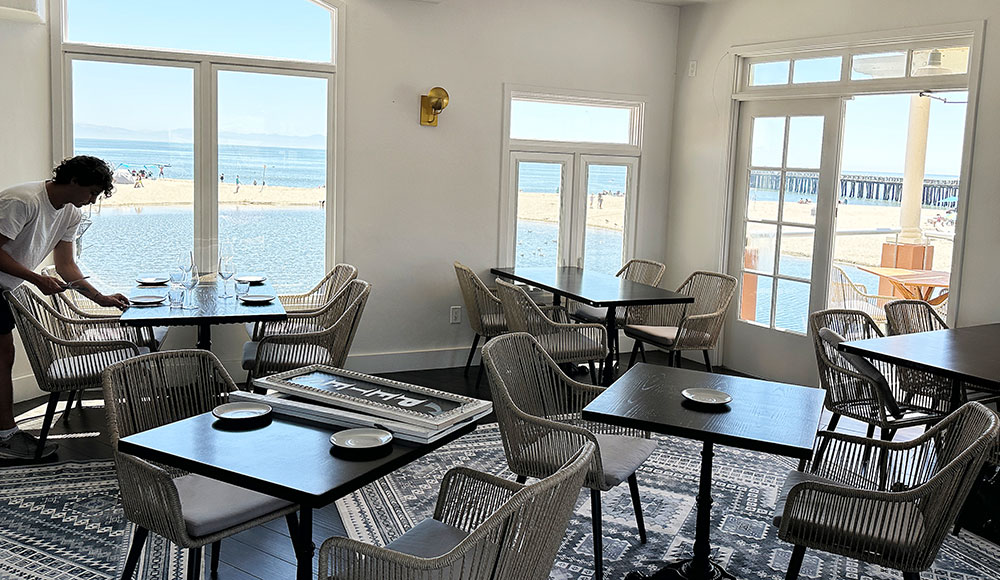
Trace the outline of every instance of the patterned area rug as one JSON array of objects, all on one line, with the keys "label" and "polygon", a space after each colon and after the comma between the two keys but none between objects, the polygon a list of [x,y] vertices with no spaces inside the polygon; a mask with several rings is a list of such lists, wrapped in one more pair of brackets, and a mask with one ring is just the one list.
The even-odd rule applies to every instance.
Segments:
[{"label": "patterned area rug", "polygon": [[[118,487],[113,462],[98,461],[0,468],[0,580],[103,580],[121,577],[133,526],[125,518],[118,497]],[[186,553],[155,534],[150,534],[135,577],[142,579],[182,580],[185,576]]]},{"label": "patterned area rug", "polygon": [[[605,578],[617,580],[634,568],[649,573],[669,561],[691,556],[696,516],[694,507],[700,463],[701,443],[663,436],[654,455],[640,469],[638,477],[649,543],[639,544],[628,487],[623,484],[603,494],[603,514]],[[776,496],[788,471],[796,466],[790,459],[716,445],[714,460],[712,530],[713,558],[740,579],[783,580],[791,550],[790,545],[780,541],[771,522]],[[337,506],[351,537],[382,546],[431,514],[443,473],[453,466],[462,465],[511,479],[496,424],[482,426],[475,432],[337,502]],[[921,575],[926,580],[991,580],[1000,577],[1000,547],[962,531],[961,539],[948,535],[933,568]],[[588,579],[593,577],[592,543],[589,492],[582,492],[551,574],[552,579]],[[827,580],[876,580],[901,578],[901,573],[823,552],[807,551],[800,577]]]}]

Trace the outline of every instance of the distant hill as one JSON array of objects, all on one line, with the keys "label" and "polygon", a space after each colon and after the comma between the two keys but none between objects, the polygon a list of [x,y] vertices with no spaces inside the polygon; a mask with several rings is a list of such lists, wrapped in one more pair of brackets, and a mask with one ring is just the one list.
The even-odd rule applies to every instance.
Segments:
[{"label": "distant hill", "polygon": [[[156,131],[139,131],[125,128],[93,124],[79,123],[74,126],[74,136],[78,138],[185,143],[193,142],[192,129],[183,129]],[[324,149],[326,145],[326,137],[322,135],[293,136],[269,134],[228,132],[224,131],[219,134],[220,144],[229,145],[264,146],[315,149]]]}]

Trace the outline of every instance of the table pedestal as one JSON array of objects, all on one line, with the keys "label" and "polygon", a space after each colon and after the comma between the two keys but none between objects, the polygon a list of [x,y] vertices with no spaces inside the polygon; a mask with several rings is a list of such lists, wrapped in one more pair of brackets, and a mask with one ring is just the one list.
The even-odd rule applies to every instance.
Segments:
[{"label": "table pedestal", "polygon": [[633,571],[626,576],[624,580],[665,580],[669,579],[702,580],[734,579],[736,578],[711,561],[710,554],[711,506],[713,502],[711,494],[713,443],[704,441],[697,501],[697,519],[693,558],[672,563],[651,575],[646,575]]},{"label": "table pedestal", "polygon": [[602,386],[609,386],[615,381],[615,368],[614,349],[610,347],[614,342],[618,335],[617,322],[617,308],[613,306],[607,308],[607,314],[605,324],[607,331],[607,338],[609,342],[608,354],[604,364],[604,373],[600,380]]},{"label": "table pedestal", "polygon": [[211,325],[203,323],[198,325],[197,337],[197,341],[196,345],[198,349],[207,350],[211,351]]},{"label": "table pedestal", "polygon": [[312,564],[315,551],[315,545],[312,539],[312,509],[306,506],[300,505],[298,527],[295,539],[293,543],[297,561],[296,580],[311,580],[312,576]]}]

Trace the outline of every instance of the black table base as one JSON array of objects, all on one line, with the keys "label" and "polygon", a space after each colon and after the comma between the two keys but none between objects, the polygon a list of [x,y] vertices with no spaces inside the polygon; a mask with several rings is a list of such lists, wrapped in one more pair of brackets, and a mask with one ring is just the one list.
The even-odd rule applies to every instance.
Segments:
[{"label": "black table base", "polygon": [[211,325],[203,323],[198,325],[197,329],[197,341],[196,345],[198,349],[211,351]]},{"label": "black table base", "polygon": [[690,580],[707,580],[736,579],[710,559],[711,508],[713,501],[711,495],[713,443],[705,441],[703,445],[698,494],[696,504],[697,516],[693,558],[672,563],[651,575],[646,575],[633,571],[626,576],[626,580],[671,580],[675,579]]}]

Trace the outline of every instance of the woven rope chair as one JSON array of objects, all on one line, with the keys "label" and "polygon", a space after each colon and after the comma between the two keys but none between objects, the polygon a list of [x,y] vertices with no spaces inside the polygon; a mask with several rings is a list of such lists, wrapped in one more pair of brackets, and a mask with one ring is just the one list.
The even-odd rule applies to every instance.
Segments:
[{"label": "woven rope chair", "polygon": [[247,384],[249,388],[253,379],[314,364],[342,367],[346,360],[371,290],[371,284],[362,280],[352,280],[333,300],[320,310],[289,313],[287,320],[262,324],[261,339],[244,343],[242,365],[248,371]]},{"label": "woven rope chair", "polygon": [[635,341],[629,365],[634,364],[637,354],[641,352],[645,363],[644,343],[649,343],[668,352],[671,364],[680,365],[680,353],[685,350],[699,350],[703,352],[705,365],[709,373],[713,371],[708,351],[716,347],[728,308],[736,289],[737,279],[726,274],[696,270],[678,289],[678,293],[694,297],[694,302],[689,304],[671,304],[628,307],[625,334]]},{"label": "woven rope chair", "polygon": [[345,538],[331,537],[322,544],[319,561],[319,580],[543,580],[549,578],[557,551],[561,543],[585,473],[595,453],[594,444],[585,443],[564,465],[550,476],[532,485],[526,486],[463,467],[450,469],[443,479],[433,517],[422,522],[384,548]]},{"label": "woven rope chair", "polygon": [[786,576],[788,580],[797,579],[806,548],[817,549],[902,571],[905,580],[917,580],[920,572],[933,564],[944,537],[958,514],[990,449],[996,444],[998,417],[979,403],[966,404],[916,439],[905,442],[886,442],[825,431],[819,433],[816,446],[828,448],[821,458],[813,461],[808,472],[791,472],[776,509],[779,538],[795,545]]},{"label": "woven rope chair", "polygon": [[824,404],[833,414],[828,427],[830,431],[835,430],[841,415],[868,423],[868,437],[872,436],[876,427],[880,428],[882,440],[891,440],[897,429],[917,425],[929,425],[941,419],[950,403],[950,394],[942,398],[933,393],[922,392],[918,385],[906,385],[903,381],[904,375],[896,365],[882,361],[870,361],[870,367],[878,372],[861,372],[868,367],[859,368],[857,359],[845,355],[832,343],[821,336],[821,329],[830,329],[845,340],[859,340],[884,336],[876,323],[867,313],[857,310],[829,309],[810,314],[809,324],[818,366],[821,386],[828,392]]},{"label": "woven rope chair", "polygon": [[603,324],[574,324],[557,322],[548,317],[544,310],[534,302],[523,287],[497,279],[497,288],[509,329],[513,332],[526,332],[534,337],[549,355],[558,363],[570,363],[587,362],[590,368],[592,383],[598,384],[593,361],[603,361],[608,352],[608,341],[607,332]]},{"label": "woven rope chair", "polygon": [[82,391],[101,388],[101,371],[110,365],[149,350],[137,345],[140,338],[138,329],[122,327],[116,319],[77,319],[61,315],[41,296],[29,288],[27,283],[5,293],[39,389],[50,393],[35,458],[40,458],[50,429],[56,408],[62,393],[67,393],[66,416],[77,393],[82,397]]},{"label": "woven rope chair", "polygon": [[[114,307],[107,307],[101,306],[72,290],[49,295],[50,302],[57,312],[65,316],[84,320],[99,319],[120,319],[121,311]],[[156,351],[160,349],[167,336],[168,327],[159,327],[143,326],[138,328],[138,345]],[[115,339],[115,331],[113,327],[107,327],[96,339]],[[54,266],[46,266],[40,272],[47,276],[61,278],[56,271]],[[122,338],[129,341],[133,335],[132,331],[126,331]],[[79,338],[84,339],[92,338],[86,334],[82,334]]]},{"label": "woven rope chair", "polygon": [[647,432],[587,421],[582,418],[582,409],[606,389],[573,381],[562,371],[537,340],[527,333],[515,332],[492,339],[483,348],[483,357],[493,392],[494,406],[509,467],[523,483],[527,477],[546,477],[555,471],[586,441],[594,443],[598,448],[583,485],[591,490],[591,499],[596,578],[601,578],[603,571],[601,493],[627,480],[630,489],[641,543],[647,542],[635,470],[655,451],[656,445]]},{"label": "woven rope chair", "polygon": [[[485,285],[476,273],[469,268],[456,261],[454,266],[464,303],[466,307],[468,321],[475,334],[465,367],[465,374],[467,375],[474,357],[480,338],[490,339],[508,331],[506,320],[500,300],[489,287]],[[477,390],[483,374],[482,365],[480,365],[476,383]]]},{"label": "woven rope chair", "polygon": [[291,537],[295,538],[297,505],[277,498],[209,478],[162,466],[118,451],[118,442],[120,438],[209,411],[219,404],[227,403],[236,385],[213,353],[203,350],[180,350],[145,355],[112,365],[102,374],[108,425],[120,489],[121,502],[126,516],[135,525],[122,579],[131,579],[149,531],[153,532],[190,551],[187,580],[200,579],[201,547],[212,543],[211,571],[213,578],[218,570],[221,539],[285,515]]},{"label": "woven rope chair", "polygon": [[[306,312],[319,309],[325,306],[341,292],[347,284],[356,279],[358,275],[358,271],[356,267],[350,264],[341,263],[336,265],[325,277],[311,289],[303,293],[297,294],[283,294],[278,296],[281,303],[287,313],[298,312]],[[260,323],[247,323],[245,327],[249,336],[255,341],[260,339]]]},{"label": "woven rope chair", "polygon": [[829,293],[830,308],[857,310],[861,310],[873,318],[878,323],[884,326],[886,322],[884,306],[895,298],[889,296],[869,294],[867,288],[863,285],[853,282],[842,268],[833,264],[831,275],[831,281]]},{"label": "woven rope chair", "polygon": [[[657,287],[666,269],[664,264],[650,260],[640,259],[631,259],[616,273],[616,277],[622,277],[626,280],[651,286]],[[569,317],[577,322],[590,323],[605,323],[607,316],[607,307],[595,307],[584,304],[574,303],[575,307],[568,305]],[[617,329],[623,328],[627,322],[625,308],[621,307],[616,310]],[[612,350],[617,356],[619,352],[618,335],[610,336]]]}]

